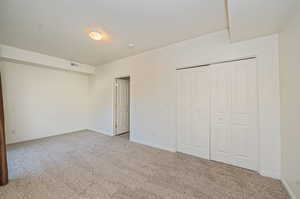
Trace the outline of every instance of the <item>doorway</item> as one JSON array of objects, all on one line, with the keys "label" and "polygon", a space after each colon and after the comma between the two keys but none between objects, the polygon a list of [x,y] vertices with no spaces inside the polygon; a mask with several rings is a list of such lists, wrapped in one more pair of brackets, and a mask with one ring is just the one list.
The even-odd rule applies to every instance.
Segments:
[{"label": "doorway", "polygon": [[115,78],[114,85],[114,134],[115,136],[119,136],[121,137],[129,140],[130,136],[130,76],[125,76],[127,77],[123,77]]}]

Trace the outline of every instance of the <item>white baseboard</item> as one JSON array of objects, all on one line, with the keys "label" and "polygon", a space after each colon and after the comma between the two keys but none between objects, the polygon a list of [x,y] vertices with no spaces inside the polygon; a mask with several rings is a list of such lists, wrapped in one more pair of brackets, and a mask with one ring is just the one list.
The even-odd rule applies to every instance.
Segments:
[{"label": "white baseboard", "polygon": [[286,180],[282,179],[281,180],[281,181],[283,185],[288,193],[291,199],[297,199],[295,194],[294,194],[292,190],[288,184]]},{"label": "white baseboard", "polygon": [[276,179],[281,179],[281,175],[279,171],[274,171],[264,170],[260,170],[259,173],[260,175],[273,178]]},{"label": "white baseboard", "polygon": [[105,134],[103,135],[113,136],[113,134],[109,132],[101,130],[89,129],[86,130],[92,131],[98,133]]},{"label": "white baseboard", "polygon": [[74,130],[62,132],[57,132],[45,135],[32,137],[19,138],[10,140],[7,140],[7,145],[20,143],[32,141],[41,139],[53,137],[61,135],[65,135],[67,134],[79,132],[87,130],[88,129],[81,129],[77,130]]},{"label": "white baseboard", "polygon": [[177,151],[168,147],[160,146],[149,142],[143,141],[133,138],[130,137],[130,141],[133,142],[144,145],[149,146],[154,148],[158,148],[159,149],[168,151],[172,152],[176,152]]}]

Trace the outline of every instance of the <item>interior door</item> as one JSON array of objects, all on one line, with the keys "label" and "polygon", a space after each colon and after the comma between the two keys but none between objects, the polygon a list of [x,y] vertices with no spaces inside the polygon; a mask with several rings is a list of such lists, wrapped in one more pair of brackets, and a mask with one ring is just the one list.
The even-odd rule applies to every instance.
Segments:
[{"label": "interior door", "polygon": [[115,124],[116,134],[121,134],[129,131],[129,80],[127,79],[117,79],[116,82],[116,120]]},{"label": "interior door", "polygon": [[254,59],[218,64],[211,66],[212,78],[212,110],[211,147],[211,159],[253,170],[258,170],[258,111],[257,90],[256,67],[256,63],[255,59]]},{"label": "interior door", "polygon": [[201,67],[199,68],[180,70],[178,72],[178,114],[177,151],[193,155],[207,159],[209,159],[210,119],[210,76],[209,67]]}]

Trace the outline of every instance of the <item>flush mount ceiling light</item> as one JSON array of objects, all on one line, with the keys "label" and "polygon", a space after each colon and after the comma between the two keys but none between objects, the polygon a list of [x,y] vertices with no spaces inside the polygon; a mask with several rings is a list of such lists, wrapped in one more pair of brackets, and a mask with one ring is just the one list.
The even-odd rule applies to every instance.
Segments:
[{"label": "flush mount ceiling light", "polygon": [[103,37],[101,33],[95,30],[94,30],[89,33],[89,37],[94,40],[97,40],[98,41],[102,39]]},{"label": "flush mount ceiling light", "polygon": [[128,46],[130,48],[134,48],[135,46],[135,44],[131,43],[129,43]]}]

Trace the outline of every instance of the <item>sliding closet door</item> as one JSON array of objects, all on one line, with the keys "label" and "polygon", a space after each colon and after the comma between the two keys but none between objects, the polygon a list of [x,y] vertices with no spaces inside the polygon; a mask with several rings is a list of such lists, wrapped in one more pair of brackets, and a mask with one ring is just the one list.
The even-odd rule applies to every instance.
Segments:
[{"label": "sliding closet door", "polygon": [[255,59],[248,60],[219,64],[211,66],[212,78],[212,110],[211,147],[211,159],[253,170],[257,170],[258,164],[258,111],[257,90],[256,67]]},{"label": "sliding closet door", "polygon": [[209,67],[200,67],[200,68],[181,70],[178,71],[178,129],[177,151],[193,155],[204,158],[209,159],[209,148],[210,126],[210,76]]}]

